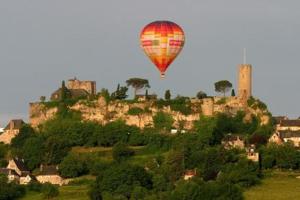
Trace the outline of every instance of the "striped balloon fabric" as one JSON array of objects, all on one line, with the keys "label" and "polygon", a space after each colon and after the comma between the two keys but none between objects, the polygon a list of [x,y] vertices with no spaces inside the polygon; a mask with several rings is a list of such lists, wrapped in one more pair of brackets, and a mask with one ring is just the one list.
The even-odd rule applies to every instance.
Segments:
[{"label": "striped balloon fabric", "polygon": [[168,67],[174,60],[178,55],[182,49],[184,45],[185,39],[184,33],[181,27],[174,22],[166,21],[156,21],[147,25],[142,31],[140,37],[141,46],[146,54],[156,66],[159,70],[162,78],[163,78]]}]

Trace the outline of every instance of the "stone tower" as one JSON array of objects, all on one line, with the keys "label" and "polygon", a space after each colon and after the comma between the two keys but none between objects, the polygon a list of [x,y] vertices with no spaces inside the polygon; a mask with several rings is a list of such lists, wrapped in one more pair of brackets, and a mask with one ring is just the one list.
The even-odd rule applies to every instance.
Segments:
[{"label": "stone tower", "polygon": [[239,97],[244,100],[248,100],[252,95],[252,65],[248,64],[241,64],[237,67],[239,68],[238,77],[238,97]]}]

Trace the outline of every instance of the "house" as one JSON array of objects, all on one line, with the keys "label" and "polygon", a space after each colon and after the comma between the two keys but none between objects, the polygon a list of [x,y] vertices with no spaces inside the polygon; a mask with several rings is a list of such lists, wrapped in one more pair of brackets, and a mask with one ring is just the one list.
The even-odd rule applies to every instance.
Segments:
[{"label": "house", "polygon": [[251,146],[246,148],[246,152],[247,156],[248,159],[253,161],[254,162],[258,162],[259,160],[259,153],[257,152],[256,151],[255,145],[252,144]]},{"label": "house", "polygon": [[8,182],[15,182],[19,183],[20,177],[15,171],[15,170],[4,168],[0,168],[0,174],[3,174],[7,176],[8,180]]},{"label": "house", "polygon": [[0,143],[3,142],[5,144],[10,144],[12,139],[18,135],[20,130],[24,123],[25,122],[21,119],[12,119],[4,129],[4,131],[0,136]]},{"label": "house", "polygon": [[9,160],[9,162],[6,168],[4,168],[0,169],[0,173],[3,174],[7,175],[8,179],[9,182],[14,181],[20,184],[24,184],[25,185],[29,183],[34,180],[35,180],[34,176],[31,175],[30,172],[25,165],[23,160],[16,158],[14,159]]},{"label": "house", "polygon": [[50,183],[56,185],[60,185],[60,186],[68,183],[68,180],[63,179],[59,174],[58,170],[58,166],[52,165],[51,166],[41,165],[40,167],[40,171],[36,177],[37,181],[41,183]]},{"label": "house", "polygon": [[183,176],[184,180],[188,180],[192,178],[197,175],[197,173],[196,169],[192,170],[186,170],[184,174],[184,178]]},{"label": "house", "polygon": [[226,135],[222,141],[223,142],[221,142],[225,149],[235,148],[244,149],[245,147],[245,141],[242,136],[230,134]]},{"label": "house", "polygon": [[19,176],[30,174],[30,171],[26,166],[23,159],[20,159],[17,158],[9,160],[9,162],[6,168],[9,169],[14,170]]},{"label": "house", "polygon": [[269,142],[271,142],[281,145],[279,144],[283,144],[285,142],[291,142],[296,147],[300,147],[300,130],[298,131],[285,130],[283,131],[277,131],[269,138]]},{"label": "house", "polygon": [[289,120],[289,119],[287,120],[281,120],[276,126],[276,131],[288,131],[286,130],[295,131],[300,131],[300,119]]},{"label": "house", "polygon": [[22,185],[26,185],[30,183],[32,181],[36,181],[36,178],[32,175],[28,173],[29,174],[22,174],[22,176],[20,176],[19,181],[20,184]]},{"label": "house", "polygon": [[275,124],[279,124],[282,122],[280,121],[287,120],[288,120],[288,117],[286,116],[275,116],[274,115],[273,120],[275,123]]}]

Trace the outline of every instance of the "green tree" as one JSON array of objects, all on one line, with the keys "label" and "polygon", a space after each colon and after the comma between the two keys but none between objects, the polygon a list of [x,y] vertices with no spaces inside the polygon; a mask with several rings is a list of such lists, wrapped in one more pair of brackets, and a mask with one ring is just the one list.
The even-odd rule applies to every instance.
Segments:
[{"label": "green tree", "polygon": [[24,186],[19,185],[13,182],[9,183],[6,175],[0,174],[0,200],[11,200],[18,199],[23,196],[24,196],[26,191],[24,187]]},{"label": "green tree", "polygon": [[62,176],[66,178],[73,178],[82,175],[87,172],[87,168],[85,163],[84,160],[77,155],[71,153],[63,159],[59,166],[59,171]]},{"label": "green tree", "polygon": [[102,88],[100,92],[99,91],[98,95],[104,97],[107,103],[108,102],[110,101],[110,94],[108,90],[109,89]]},{"label": "green tree", "polygon": [[226,92],[228,92],[232,87],[232,83],[231,83],[227,80],[222,80],[220,81],[219,81],[214,84],[215,86],[215,91],[218,92],[223,93],[224,97],[225,97]]},{"label": "green tree", "polygon": [[233,88],[231,91],[231,95],[232,97],[237,96],[235,94],[235,90]]},{"label": "green tree", "polygon": [[35,134],[35,132],[33,128],[29,125],[23,125],[20,130],[18,135],[12,139],[11,144],[12,147],[17,148],[22,148],[27,139],[34,136]]},{"label": "green tree", "polygon": [[171,94],[170,90],[166,90],[165,93],[165,100],[170,100],[171,98]]},{"label": "green tree", "polygon": [[172,127],[172,125],[174,121],[172,116],[166,113],[162,112],[158,112],[153,118],[155,128],[162,130],[162,129],[166,130],[170,130]]},{"label": "green tree", "polygon": [[147,79],[137,78],[130,78],[132,79],[128,79],[126,82],[128,87],[129,86],[130,86],[134,88],[134,95],[136,99],[137,92],[142,89],[150,88],[149,81]]},{"label": "green tree", "polygon": [[173,183],[182,177],[185,168],[184,163],[184,155],[183,151],[179,150],[174,150],[170,151],[163,165],[163,171],[169,181]]},{"label": "green tree", "polygon": [[30,170],[32,170],[39,166],[42,162],[44,158],[45,151],[44,144],[44,139],[41,137],[35,136],[37,137],[32,137],[26,140],[22,148],[22,153],[20,156],[24,157],[25,163]]},{"label": "green tree", "polygon": [[207,94],[205,92],[201,91],[199,91],[196,96],[197,96],[198,99],[202,99],[207,97]]},{"label": "green tree", "polygon": [[117,89],[116,91],[111,94],[111,98],[114,99],[123,100],[121,99],[126,99],[128,95],[127,96],[128,87],[124,86],[120,86],[120,84],[118,84]]},{"label": "green tree", "polygon": [[112,152],[113,156],[113,159],[118,162],[124,161],[125,160],[134,155],[134,151],[128,148],[128,146],[127,146],[123,143],[116,143],[118,144],[114,145]]},{"label": "green tree", "polygon": [[58,187],[53,185],[49,183],[45,183],[42,187],[42,193],[45,199],[52,199],[58,196],[59,194],[59,192]]}]

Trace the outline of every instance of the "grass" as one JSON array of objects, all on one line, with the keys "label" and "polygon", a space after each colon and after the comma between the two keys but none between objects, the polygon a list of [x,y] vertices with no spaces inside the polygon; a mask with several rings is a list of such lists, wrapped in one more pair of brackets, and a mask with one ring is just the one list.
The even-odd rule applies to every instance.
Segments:
[{"label": "grass", "polygon": [[246,200],[287,200],[285,199],[292,200],[296,200],[300,199],[300,178],[295,178],[300,175],[300,173],[292,172],[284,172],[274,171],[273,173],[268,175],[263,179],[262,184],[261,184],[250,189],[246,191],[245,191],[244,195]]},{"label": "grass", "polygon": [[[89,200],[88,194],[88,185],[81,185],[77,186],[63,186],[59,188],[59,196],[55,198],[52,199],[54,200]],[[20,199],[21,200],[44,200],[43,195],[40,193],[32,192],[28,192],[24,198]]]}]

